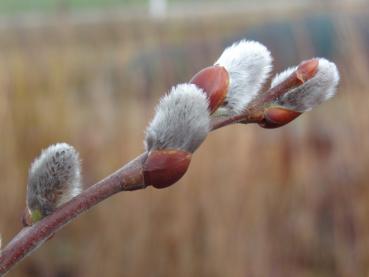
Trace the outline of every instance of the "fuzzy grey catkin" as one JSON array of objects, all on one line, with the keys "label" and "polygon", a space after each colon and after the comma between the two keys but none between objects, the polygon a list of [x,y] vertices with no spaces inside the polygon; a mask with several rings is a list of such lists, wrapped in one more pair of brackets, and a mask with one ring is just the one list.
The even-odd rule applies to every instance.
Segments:
[{"label": "fuzzy grey catkin", "polygon": [[222,115],[233,115],[241,113],[254,98],[269,75],[272,68],[272,57],[268,49],[263,45],[255,41],[242,40],[225,49],[223,53],[215,63],[215,65],[219,65],[225,67],[229,74],[230,78],[230,85],[225,106],[220,108],[218,113]]},{"label": "fuzzy grey catkin", "polygon": [[31,213],[34,211],[38,211],[43,216],[50,214],[59,206],[79,194],[81,190],[81,179],[79,154],[73,147],[65,143],[57,143],[59,144],[52,145],[42,151],[41,155],[35,159],[30,168],[29,173],[27,189],[27,207]]},{"label": "fuzzy grey catkin", "polygon": [[145,140],[146,151],[165,149],[178,149],[193,153],[205,139],[209,131],[210,122],[207,97],[203,91],[195,85],[191,84],[181,84],[172,88],[170,92],[161,99],[156,109],[155,116],[147,128]]},{"label": "fuzzy grey catkin", "polygon": [[[339,82],[339,74],[335,64],[323,58],[319,58],[318,70],[314,77],[304,83],[296,88],[289,91],[284,95],[275,101],[275,104],[282,106],[288,109],[294,110],[300,112],[310,111],[314,106],[318,105],[334,96],[335,95],[337,86]],[[279,84],[290,76],[298,67],[292,67],[275,76],[270,86],[273,87]]]}]

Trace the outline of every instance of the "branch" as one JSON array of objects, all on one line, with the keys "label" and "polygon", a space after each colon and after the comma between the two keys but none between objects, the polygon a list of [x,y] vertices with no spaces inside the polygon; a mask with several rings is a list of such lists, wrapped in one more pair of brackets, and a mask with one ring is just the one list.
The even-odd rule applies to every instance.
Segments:
[{"label": "branch", "polygon": [[90,187],[73,199],[60,207],[53,213],[30,227],[26,227],[21,230],[1,252],[0,261],[0,276],[2,276],[10,270],[13,266],[40,246],[49,238],[72,220],[82,213],[85,212],[105,199],[121,191],[128,191],[146,188],[143,182],[142,166],[148,154],[144,153],[101,181]]},{"label": "branch", "polygon": [[[5,274],[16,264],[43,244],[50,237],[65,226],[75,218],[88,210],[102,201],[121,191],[131,191],[145,188],[143,173],[143,165],[147,158],[147,154],[145,152],[109,176],[90,187],[68,202],[58,208],[50,215],[31,226],[23,228],[5,247],[0,254],[0,277]],[[220,117],[212,119],[211,126],[211,131],[235,123],[257,123],[262,124],[265,119],[264,114],[266,105],[272,100],[283,95],[293,88],[297,87],[303,83],[308,79],[313,77],[315,73],[311,71],[312,65],[311,60],[300,65],[296,71],[280,84],[257,97],[242,114],[230,117]],[[315,70],[317,65],[315,63]]]},{"label": "branch", "polygon": [[[265,116],[265,112],[267,108],[269,108],[268,104],[274,100],[282,96],[291,90],[303,84],[308,80],[314,77],[317,71],[318,63],[318,59],[313,59],[302,62],[297,69],[291,75],[278,85],[269,89],[269,90],[264,93],[259,94],[259,96],[254,99],[243,113],[236,115],[228,117],[216,117],[212,119],[212,130],[215,130],[225,126],[237,123],[241,123],[246,124],[253,123],[264,124]],[[290,111],[288,116],[296,116],[296,112]]]}]

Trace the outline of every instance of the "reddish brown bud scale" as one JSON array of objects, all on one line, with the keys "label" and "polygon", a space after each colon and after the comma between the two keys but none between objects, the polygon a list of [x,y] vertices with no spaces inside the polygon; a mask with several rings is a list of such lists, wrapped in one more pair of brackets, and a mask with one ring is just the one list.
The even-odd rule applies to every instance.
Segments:
[{"label": "reddish brown bud scale", "polygon": [[311,59],[301,63],[293,73],[289,77],[279,84],[271,88],[267,93],[263,94],[258,98],[254,101],[253,105],[257,107],[266,103],[269,103],[280,97],[289,91],[301,85],[314,77],[318,70],[319,63],[319,59]]},{"label": "reddish brown bud scale", "polygon": [[156,188],[164,188],[169,186],[173,184],[179,180],[186,172],[189,166],[191,159],[192,154],[185,151],[173,149],[167,149],[163,150],[155,150],[150,152],[147,159],[144,164],[143,168],[144,180],[146,186],[152,185]]},{"label": "reddish brown bud scale", "polygon": [[209,110],[211,114],[215,112],[218,108],[224,101],[228,91],[229,83],[229,75],[227,71],[224,67],[220,66],[212,66],[205,68],[197,73],[189,82],[196,85],[200,88],[204,90],[208,97],[209,103]]},{"label": "reddish brown bud scale", "polygon": [[290,110],[280,107],[271,107],[267,109],[266,109],[264,113],[264,120],[259,125],[264,128],[268,128],[268,129],[281,127],[282,126],[290,122],[299,116],[302,113],[296,111]]},{"label": "reddish brown bud scale", "polygon": [[311,59],[301,63],[298,67],[296,71],[296,75],[297,79],[301,81],[302,84],[308,80],[314,77],[317,72],[319,64],[319,60],[317,59]]}]

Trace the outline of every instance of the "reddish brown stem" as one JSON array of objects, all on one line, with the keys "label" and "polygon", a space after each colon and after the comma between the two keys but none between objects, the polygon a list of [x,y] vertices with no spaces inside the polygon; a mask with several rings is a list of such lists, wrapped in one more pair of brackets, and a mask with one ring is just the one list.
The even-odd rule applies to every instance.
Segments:
[{"label": "reddish brown stem", "polygon": [[[107,198],[121,191],[128,191],[146,188],[143,179],[143,165],[147,157],[147,153],[144,153],[101,181],[90,187],[73,199],[60,207],[52,214],[46,217],[32,226],[24,228],[9,242],[0,254],[0,276],[6,274],[11,268],[34,250],[42,245],[46,240],[76,217]],[[311,60],[303,62],[293,74],[279,85],[262,94],[251,103],[250,107],[243,114],[230,117],[221,117],[213,119],[211,129],[214,130],[235,123],[261,123],[264,119],[264,111],[265,105],[306,81],[314,76],[318,65],[317,60]]]},{"label": "reddish brown stem", "polygon": [[211,130],[215,130],[225,126],[237,123],[245,123],[243,124],[252,123],[257,123],[261,122],[263,118],[263,114],[259,112],[252,111],[246,110],[243,114],[231,116],[229,117],[215,117],[211,122]]},{"label": "reddish brown stem", "polygon": [[0,277],[6,273],[18,262],[37,248],[52,235],[79,215],[112,195],[121,191],[128,191],[146,188],[143,182],[142,165],[148,155],[142,154],[106,178],[85,190],[78,196],[60,207],[53,213],[30,227],[23,228],[1,252],[0,261]]}]

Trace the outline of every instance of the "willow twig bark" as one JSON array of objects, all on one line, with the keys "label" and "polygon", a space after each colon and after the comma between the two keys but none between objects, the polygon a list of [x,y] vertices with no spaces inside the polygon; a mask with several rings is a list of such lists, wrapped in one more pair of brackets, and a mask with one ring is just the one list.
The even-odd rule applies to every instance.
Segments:
[{"label": "willow twig bark", "polygon": [[[1,250],[0,257],[0,276],[4,275],[16,264],[43,244],[50,237],[65,226],[74,219],[102,201],[119,192],[136,190],[145,188],[143,176],[143,165],[147,157],[147,153],[143,153],[109,176],[90,187],[68,202],[58,208],[55,212],[29,227],[24,228]],[[315,73],[313,69],[317,67],[313,59],[301,64],[295,72],[288,78],[280,84],[257,97],[241,115],[213,119],[211,129],[214,130],[235,123],[261,123],[263,119],[265,104],[269,103],[274,99],[281,96],[291,89],[300,85],[306,80],[313,77]]]}]

